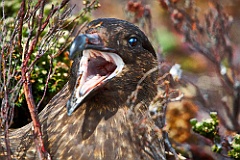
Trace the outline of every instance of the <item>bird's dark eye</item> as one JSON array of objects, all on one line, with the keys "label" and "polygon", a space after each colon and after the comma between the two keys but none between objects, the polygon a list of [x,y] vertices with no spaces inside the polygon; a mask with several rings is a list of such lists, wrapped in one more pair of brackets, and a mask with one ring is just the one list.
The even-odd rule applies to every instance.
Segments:
[{"label": "bird's dark eye", "polygon": [[137,45],[138,43],[138,39],[136,37],[132,37],[128,39],[128,41],[129,45],[133,47]]}]

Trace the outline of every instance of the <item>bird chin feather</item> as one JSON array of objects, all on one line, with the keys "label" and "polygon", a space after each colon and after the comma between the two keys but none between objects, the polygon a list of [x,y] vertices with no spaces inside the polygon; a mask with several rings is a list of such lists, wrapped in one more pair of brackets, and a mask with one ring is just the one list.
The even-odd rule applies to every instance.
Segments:
[{"label": "bird chin feather", "polygon": [[81,59],[79,69],[77,74],[78,74],[75,86],[70,99],[69,100],[67,104],[67,110],[69,117],[93,92],[103,86],[111,79],[117,75],[121,72],[124,66],[124,63],[121,57],[115,53],[105,52],[94,50],[83,50],[83,55]]}]

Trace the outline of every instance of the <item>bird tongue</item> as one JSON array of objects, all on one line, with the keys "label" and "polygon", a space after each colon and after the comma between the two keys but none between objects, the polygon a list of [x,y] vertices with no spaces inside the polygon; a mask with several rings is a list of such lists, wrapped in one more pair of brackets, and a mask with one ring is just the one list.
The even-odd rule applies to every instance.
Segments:
[{"label": "bird tongue", "polygon": [[105,76],[101,76],[97,75],[91,78],[91,79],[86,81],[82,87],[80,91],[80,95],[83,95],[88,92],[96,86],[99,85],[101,85],[100,81],[101,82],[107,77]]}]

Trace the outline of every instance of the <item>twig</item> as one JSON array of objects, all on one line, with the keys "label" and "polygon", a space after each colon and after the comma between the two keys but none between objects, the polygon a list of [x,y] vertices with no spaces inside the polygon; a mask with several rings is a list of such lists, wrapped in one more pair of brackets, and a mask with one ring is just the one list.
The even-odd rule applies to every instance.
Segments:
[{"label": "twig", "polygon": [[39,101],[37,105],[37,109],[38,109],[44,99],[45,96],[48,88],[48,84],[50,79],[50,77],[52,73],[52,67],[53,63],[52,65],[53,61],[53,59],[51,56],[50,61],[50,66],[47,78],[44,88],[44,92],[42,97],[40,101]]}]

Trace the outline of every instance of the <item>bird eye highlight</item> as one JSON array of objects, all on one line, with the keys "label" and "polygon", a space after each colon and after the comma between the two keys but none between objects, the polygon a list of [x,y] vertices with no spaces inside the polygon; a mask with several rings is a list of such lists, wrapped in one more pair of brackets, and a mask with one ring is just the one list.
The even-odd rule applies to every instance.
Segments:
[{"label": "bird eye highlight", "polygon": [[138,39],[136,37],[132,37],[130,38],[129,38],[128,42],[130,46],[134,47],[135,46],[138,44]]}]

